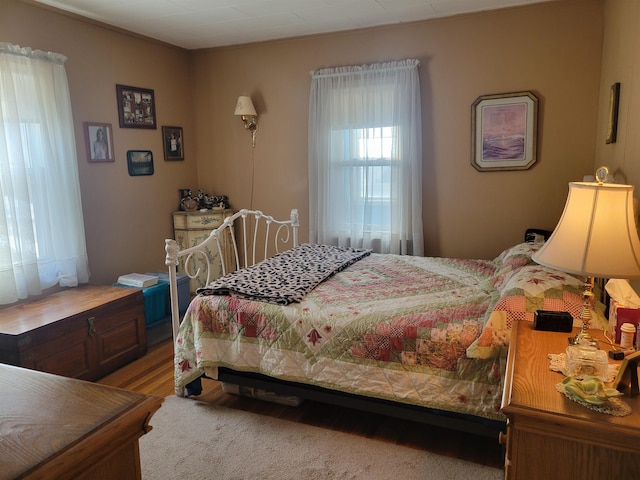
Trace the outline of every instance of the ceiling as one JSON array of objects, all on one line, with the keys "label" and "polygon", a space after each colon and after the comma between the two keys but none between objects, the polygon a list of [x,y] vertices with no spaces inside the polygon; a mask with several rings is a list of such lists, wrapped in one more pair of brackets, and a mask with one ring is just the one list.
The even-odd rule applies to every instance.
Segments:
[{"label": "ceiling", "polygon": [[187,49],[195,49],[216,47],[385,25],[541,2],[552,0],[32,0],[39,3],[51,6]]}]

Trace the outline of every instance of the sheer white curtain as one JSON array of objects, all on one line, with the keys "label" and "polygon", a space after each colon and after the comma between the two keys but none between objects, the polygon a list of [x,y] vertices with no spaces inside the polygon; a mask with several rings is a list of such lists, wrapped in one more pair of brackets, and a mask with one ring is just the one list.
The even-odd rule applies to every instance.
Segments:
[{"label": "sheer white curtain", "polygon": [[413,59],[363,66],[352,66],[324,69],[311,72],[312,80],[310,98],[309,139],[310,241],[325,244],[370,248],[377,252],[423,255],[422,207],[422,185],[421,102],[418,70],[420,61]]},{"label": "sheer white curtain", "polygon": [[35,295],[54,285],[71,286],[88,282],[89,277],[71,106],[63,55],[34,50],[0,42],[0,304],[6,304]]}]

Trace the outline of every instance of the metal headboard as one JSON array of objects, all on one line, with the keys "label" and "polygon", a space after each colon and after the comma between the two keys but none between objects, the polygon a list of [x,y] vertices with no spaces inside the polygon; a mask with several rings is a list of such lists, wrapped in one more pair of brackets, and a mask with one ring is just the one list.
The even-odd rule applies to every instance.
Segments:
[{"label": "metal headboard", "polygon": [[206,270],[206,284],[210,283],[214,274],[208,259],[218,257],[220,261],[223,275],[241,268],[245,268],[265,259],[278,252],[298,245],[298,234],[299,222],[297,209],[291,209],[289,220],[278,220],[257,210],[243,209],[225,218],[222,224],[211,232],[206,239],[197,245],[181,250],[175,239],[165,239],[166,264],[169,272],[170,297],[173,338],[176,339],[180,322],[177,283],[177,268],[182,258],[184,273],[191,278],[199,277],[203,263]]}]

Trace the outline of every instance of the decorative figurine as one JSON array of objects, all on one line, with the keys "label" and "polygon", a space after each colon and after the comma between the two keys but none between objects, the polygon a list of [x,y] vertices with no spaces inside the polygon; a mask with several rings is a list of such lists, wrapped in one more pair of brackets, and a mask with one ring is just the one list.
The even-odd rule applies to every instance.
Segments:
[{"label": "decorative figurine", "polygon": [[227,196],[215,196],[206,194],[202,189],[199,189],[197,196],[194,196],[191,189],[179,189],[180,199],[179,211],[186,211],[205,210],[214,209],[230,209],[228,198]]},{"label": "decorative figurine", "polygon": [[183,201],[187,198],[191,198],[192,193],[191,189],[179,189],[179,194],[180,198],[179,205],[179,210],[182,211],[184,210]]}]

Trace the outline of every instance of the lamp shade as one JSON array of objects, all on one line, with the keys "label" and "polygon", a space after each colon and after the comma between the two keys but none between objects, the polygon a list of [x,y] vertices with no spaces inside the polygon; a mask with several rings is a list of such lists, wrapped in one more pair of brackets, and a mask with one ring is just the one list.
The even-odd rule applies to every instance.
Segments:
[{"label": "lamp shade", "polygon": [[573,274],[607,278],[633,278],[640,277],[640,240],[637,232],[633,206],[633,186],[627,185],[578,182],[571,182],[569,186],[569,193],[563,213],[558,224],[549,239],[532,258],[540,264]]},{"label": "lamp shade", "polygon": [[239,116],[257,116],[257,114],[251,99],[249,96],[239,96],[238,98],[234,115]]}]

